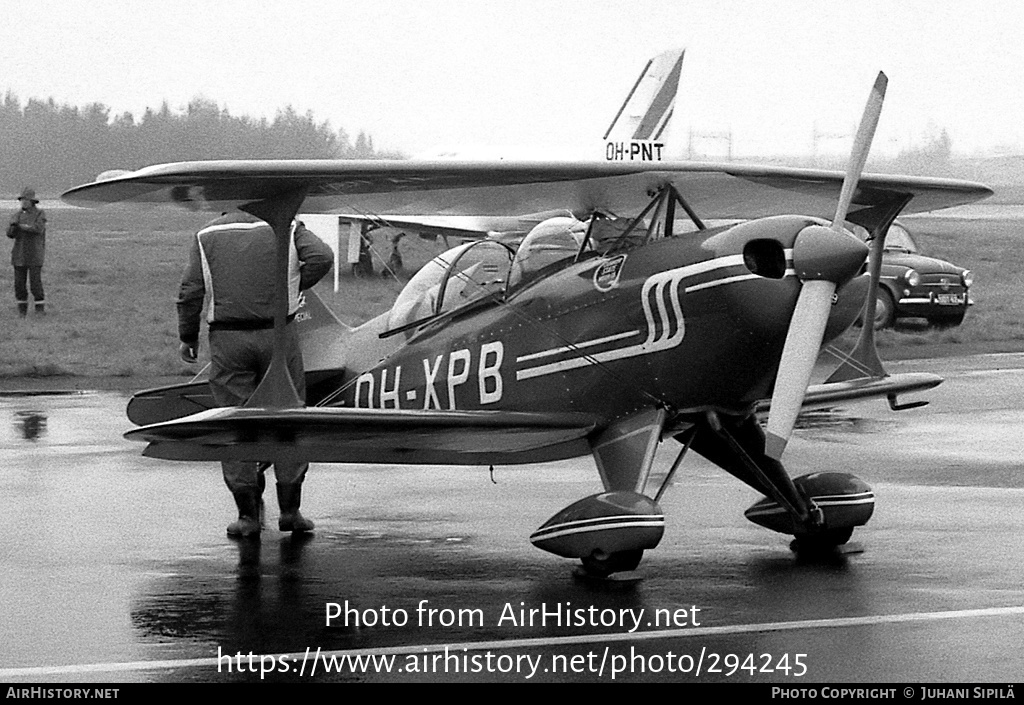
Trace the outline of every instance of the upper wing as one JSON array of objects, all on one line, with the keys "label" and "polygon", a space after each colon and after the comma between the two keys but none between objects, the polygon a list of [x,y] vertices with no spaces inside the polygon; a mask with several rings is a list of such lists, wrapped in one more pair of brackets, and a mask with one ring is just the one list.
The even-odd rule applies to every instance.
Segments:
[{"label": "upper wing", "polygon": [[329,407],[310,407],[287,409],[228,407],[205,410],[180,419],[147,425],[124,434],[126,438],[150,442],[144,455],[176,460],[228,460],[348,462],[479,465],[542,462],[589,453],[586,437],[595,427],[595,420],[584,414],[548,414],[527,412],[364,409]]},{"label": "upper wing", "polygon": [[[555,209],[569,209],[582,217],[597,211],[619,214],[634,214],[648,204],[652,191],[672,183],[702,219],[743,219],[789,213],[831,217],[845,175],[841,172],[762,166],[681,162],[633,163],[543,162],[433,162],[366,160],[257,160],[187,162],[157,165],[69,190],[62,198],[73,205],[94,206],[111,203],[175,204],[219,212],[228,208],[298,192],[306,194],[302,212],[392,213],[396,215],[516,215]],[[905,212],[921,212],[974,202],[993,193],[980,183],[946,179],[870,174],[861,177],[850,213],[912,195]]]}]

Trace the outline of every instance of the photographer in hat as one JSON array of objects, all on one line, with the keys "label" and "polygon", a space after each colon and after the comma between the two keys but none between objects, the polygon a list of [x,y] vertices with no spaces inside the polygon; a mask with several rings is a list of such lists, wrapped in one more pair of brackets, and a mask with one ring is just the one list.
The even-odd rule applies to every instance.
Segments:
[{"label": "photographer in hat", "polygon": [[21,208],[11,216],[7,229],[7,237],[14,240],[11,259],[14,270],[15,296],[19,315],[23,317],[28,314],[28,289],[30,286],[37,314],[45,314],[45,301],[42,280],[42,269],[44,261],[45,249],[46,215],[39,207],[34,189],[25,187],[18,198]]}]

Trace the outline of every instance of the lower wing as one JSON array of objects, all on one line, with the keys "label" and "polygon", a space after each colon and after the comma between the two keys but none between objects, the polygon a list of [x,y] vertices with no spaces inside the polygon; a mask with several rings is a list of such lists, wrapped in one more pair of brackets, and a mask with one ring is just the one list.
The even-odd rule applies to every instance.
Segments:
[{"label": "lower wing", "polygon": [[587,438],[597,423],[586,414],[547,414],[527,412],[364,409],[333,407],[311,407],[284,409],[226,407],[209,409],[178,419],[147,425],[124,434],[127,439],[149,442],[145,456],[176,460],[205,460],[292,461],[470,465],[542,462],[589,454]]},{"label": "lower wing", "polygon": [[[904,373],[880,377],[868,377],[847,381],[810,385],[804,399],[803,410],[829,407],[845,401],[853,401],[886,396],[894,409],[903,409],[922,405],[927,402],[915,402],[904,405],[897,404],[898,395],[935,388],[944,380],[940,376],[928,373]],[[764,400],[757,406],[757,413],[763,413],[770,410],[770,400]]]}]

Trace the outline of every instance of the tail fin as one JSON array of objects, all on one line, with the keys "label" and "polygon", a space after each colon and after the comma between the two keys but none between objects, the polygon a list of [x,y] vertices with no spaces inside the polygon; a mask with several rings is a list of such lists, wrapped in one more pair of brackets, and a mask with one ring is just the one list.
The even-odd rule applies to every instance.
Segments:
[{"label": "tail fin", "polygon": [[320,297],[312,288],[303,292],[295,321],[302,346],[304,365],[307,373],[324,370],[341,370],[345,365],[345,359],[348,346],[346,344],[353,330],[341,321],[326,305]]},{"label": "tail fin", "polygon": [[685,50],[675,49],[658,55],[648,62],[603,137],[605,144],[605,159],[609,161],[659,161],[664,158],[664,135],[673,113]]}]

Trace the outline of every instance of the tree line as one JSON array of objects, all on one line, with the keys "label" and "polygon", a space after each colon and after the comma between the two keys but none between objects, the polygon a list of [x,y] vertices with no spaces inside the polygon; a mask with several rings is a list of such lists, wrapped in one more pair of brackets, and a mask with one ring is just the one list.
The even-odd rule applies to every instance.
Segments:
[{"label": "tree line", "polygon": [[136,169],[150,164],[203,159],[322,158],[384,158],[402,155],[377,152],[370,136],[361,131],[353,143],[345,129],[333,130],[327,121],[317,122],[310,111],[301,115],[290,106],[278,111],[274,119],[235,116],[206,98],[196,97],[182,110],[172,110],[165,101],[158,111],[148,108],[139,120],[130,111],[114,116],[108,106],[96,102],[80,107],[32,97],[24,104],[9,90],[0,105],[0,193],[17,193],[23,186],[32,185],[40,194],[55,195],[73,186],[92,181],[101,172],[112,169]]}]

